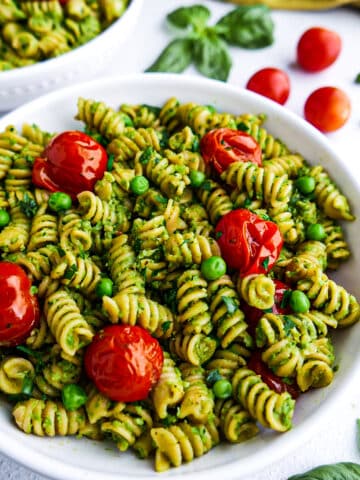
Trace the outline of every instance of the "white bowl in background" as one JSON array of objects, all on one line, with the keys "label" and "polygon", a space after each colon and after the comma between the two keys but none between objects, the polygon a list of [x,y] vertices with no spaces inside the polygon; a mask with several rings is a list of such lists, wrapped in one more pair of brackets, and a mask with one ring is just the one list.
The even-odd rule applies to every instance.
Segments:
[{"label": "white bowl in background", "polygon": [[[20,127],[23,122],[37,123],[41,127],[52,132],[84,127],[73,118],[76,112],[76,103],[79,96],[104,101],[115,108],[122,103],[143,103],[161,106],[168,97],[175,96],[182,102],[189,101],[213,105],[220,110],[236,113],[244,112],[265,113],[268,118],[266,126],[272,134],[282,139],[291,150],[301,152],[310,163],[319,163],[323,165],[350,199],[354,213],[360,216],[360,187],[349,172],[345,163],[335,155],[325,137],[302,119],[278,104],[249,91],[218,82],[184,75],[144,74],[114,78],[105,78],[53,92],[22,107],[0,120],[0,132],[8,123]],[[351,394],[358,379],[360,359],[360,324],[338,332],[334,336],[337,359],[340,366],[333,383],[329,387],[306,393],[297,402],[293,429],[283,434],[267,431],[247,442],[237,445],[222,444],[194,461],[161,474],[161,479],[172,479],[183,480],[185,475],[196,475],[197,480],[239,479],[243,476],[250,475],[279,459],[298,447],[317,432],[321,424],[327,421],[333,421],[332,412],[343,396]],[[111,444],[75,438],[41,438],[25,434],[17,429],[11,421],[10,409],[6,402],[0,400],[0,449],[4,454],[38,472],[53,478],[64,480],[146,480],[160,478],[159,474],[154,472],[151,460],[139,460],[129,452],[121,453]],[[358,221],[346,224],[345,228],[353,255],[334,277],[360,299],[360,285],[357,277],[360,266],[360,251],[358,237]]]},{"label": "white bowl in background", "polygon": [[29,66],[14,69],[6,71],[0,71],[0,112],[6,112],[50,91],[79,82],[89,81],[100,74],[104,74],[119,46],[126,40],[133,30],[141,11],[143,0],[130,0],[128,7],[122,16],[106,29],[90,41],[85,44],[57,57],[42,61]]}]

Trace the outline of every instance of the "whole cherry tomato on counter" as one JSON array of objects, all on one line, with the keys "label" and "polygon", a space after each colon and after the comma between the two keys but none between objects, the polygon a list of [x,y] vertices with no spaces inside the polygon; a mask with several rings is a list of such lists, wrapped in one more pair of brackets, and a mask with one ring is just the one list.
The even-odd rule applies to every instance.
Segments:
[{"label": "whole cherry tomato on counter", "polygon": [[150,335],[146,330],[139,326],[121,325],[111,325],[98,332],[86,350],[84,362],[87,375],[95,384],[98,390],[114,401],[129,402],[145,399],[152,387],[159,379],[163,364],[163,352],[157,340]]},{"label": "whole cherry tomato on counter", "polygon": [[9,347],[21,344],[29,335],[32,329],[38,325],[39,319],[39,308],[37,298],[31,292],[31,283],[25,272],[21,267],[14,263],[5,261],[0,263],[0,346],[4,346]]},{"label": "whole cherry tomato on counter", "polygon": [[218,223],[215,230],[215,234],[223,257],[229,267],[239,270],[240,275],[244,276],[249,274],[260,273],[266,273],[272,268],[280,253],[283,244],[283,240],[277,225],[273,222],[265,220],[246,209],[236,209],[223,216]]},{"label": "whole cherry tomato on counter", "polygon": [[92,191],[97,180],[102,178],[107,166],[107,154],[105,150],[102,146],[89,136],[79,131],[66,131],[54,137],[45,149],[42,157],[36,159],[34,163],[32,175],[32,180],[35,185],[45,188],[51,191],[61,191],[69,194],[74,200],[77,194],[85,190]]},{"label": "whole cherry tomato on counter", "polygon": [[[271,309],[273,314],[288,314],[292,313],[292,311],[288,304],[288,299],[284,298],[285,292],[291,292],[291,288],[287,285],[279,280],[273,279],[275,286],[275,300],[274,304]],[[255,307],[250,306],[245,302],[241,302],[241,308],[244,312],[246,321],[249,326],[249,333],[255,335],[255,330],[259,320],[264,314],[264,311]]]},{"label": "whole cherry tomato on counter", "polygon": [[284,382],[282,378],[274,374],[269,368],[262,360],[260,351],[256,351],[252,353],[247,367],[261,377],[262,381],[268,385],[271,389],[280,394],[284,392],[288,392],[293,398],[297,398],[300,394],[300,390],[296,384],[288,384]]},{"label": "whole cherry tomato on counter", "polygon": [[228,128],[220,128],[212,130],[203,136],[200,143],[200,150],[205,162],[213,166],[218,173],[225,171],[231,163],[240,161],[245,162],[252,162],[261,165],[262,159],[262,155],[260,146],[253,137],[245,132]]},{"label": "whole cherry tomato on counter", "polygon": [[339,55],[341,50],[341,38],[336,32],[320,27],[314,27],[305,31],[300,38],[297,47],[297,63],[305,70],[309,72],[317,72],[325,69],[335,62]]},{"label": "whole cherry tomato on counter", "polygon": [[351,109],[350,99],[345,92],[338,88],[329,86],[325,86],[314,91],[306,100],[304,108],[304,115],[307,121],[323,132],[332,132],[342,127],[347,121],[350,115]]},{"label": "whole cherry tomato on counter", "polygon": [[246,88],[270,99],[282,105],[286,103],[290,93],[290,80],[286,72],[280,69],[268,67],[258,71],[251,77],[247,83]]}]

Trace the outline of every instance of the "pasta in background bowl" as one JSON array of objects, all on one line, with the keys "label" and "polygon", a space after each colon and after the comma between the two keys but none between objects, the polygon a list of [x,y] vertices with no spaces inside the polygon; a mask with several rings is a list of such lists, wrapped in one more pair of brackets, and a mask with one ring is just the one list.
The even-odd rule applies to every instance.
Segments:
[{"label": "pasta in background bowl", "polygon": [[[0,112],[5,112],[48,92],[74,83],[91,79],[104,72],[111,61],[116,50],[113,46],[118,46],[127,39],[135,26],[141,10],[143,0],[131,0],[122,15],[110,25],[89,41],[56,57],[19,68],[0,71]],[[75,20],[69,27],[74,37],[78,34]],[[54,37],[49,40],[51,44],[54,40],[57,42],[61,41],[61,34],[60,38]],[[12,26],[7,33],[11,36],[16,32]],[[94,25],[86,26],[86,32],[97,26]],[[74,3],[75,9],[81,6]],[[30,40],[25,38],[26,42]]]},{"label": "pasta in background bowl", "polygon": [[[250,92],[212,81],[182,76],[148,74],[136,76],[99,80],[58,91],[24,106],[1,120],[0,131],[11,123],[21,130],[22,123],[37,124],[44,130],[52,132],[84,128],[74,119],[78,97],[101,101],[116,109],[122,104],[143,104],[161,107],[169,97],[177,97],[181,103],[194,102],[201,105],[212,105],[220,112],[265,114],[267,118],[265,125],[269,132],[288,146],[291,151],[298,152],[311,164],[322,164],[350,200],[353,213],[358,216],[359,188],[342,162],[332,151],[323,135],[292,113],[272,102]],[[183,464],[180,468],[170,470],[161,476],[180,478],[185,474],[196,474],[197,478],[203,479],[223,475],[225,479],[251,474],[290,452],[315,433],[320,424],[330,418],[332,409],[342,395],[351,393],[351,380],[355,379],[359,366],[358,346],[360,338],[359,324],[337,332],[333,337],[339,370],[329,387],[308,392],[298,400],[291,430],[281,435],[267,430],[249,441],[237,445],[221,444],[205,455],[188,464]],[[101,443],[83,439],[58,438],[52,439],[27,436],[16,429],[10,419],[9,406],[1,400],[0,423],[3,434],[0,443],[2,452],[36,471],[54,478],[69,479],[113,479],[130,478],[143,479],[157,476],[151,469],[151,461],[137,459],[129,453],[124,453]],[[357,272],[360,265],[360,254],[357,242],[357,221],[347,223],[345,229],[352,253],[351,259],[342,265],[333,277],[358,298],[360,293],[357,283]]]}]

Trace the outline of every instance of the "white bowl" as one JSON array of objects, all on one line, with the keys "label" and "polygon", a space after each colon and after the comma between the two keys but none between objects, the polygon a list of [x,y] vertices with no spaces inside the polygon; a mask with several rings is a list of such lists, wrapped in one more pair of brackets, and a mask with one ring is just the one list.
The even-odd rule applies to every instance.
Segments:
[{"label": "white bowl", "polygon": [[118,48],[128,37],[135,26],[141,11],[143,0],[131,0],[124,14],[109,27],[89,42],[60,56],[28,66],[0,72],[0,112],[6,112],[48,92],[74,83],[88,81],[105,72]]},{"label": "white bowl", "polygon": [[[102,100],[116,108],[121,103],[143,103],[161,106],[169,96],[177,96],[181,102],[190,101],[213,105],[219,109],[236,113],[245,112],[266,113],[268,117],[266,125],[272,134],[281,138],[292,150],[301,152],[310,163],[322,163],[350,199],[355,214],[360,215],[360,189],[346,169],[346,165],[334,154],[325,137],[300,118],[283,107],[253,93],[218,82],[185,76],[160,74],[146,74],[119,78],[103,79],[61,90],[45,96],[18,109],[0,120],[0,131],[8,124],[21,126],[22,122],[34,122],[51,132],[80,127],[79,122],[73,120],[76,109],[76,100],[80,96]],[[196,475],[196,480],[208,480],[237,478],[254,473],[287,454],[309,439],[325,421],[333,421],[332,411],[343,395],[351,394],[359,368],[360,324],[334,334],[337,358],[340,368],[331,386],[307,393],[298,400],[292,430],[282,435],[268,431],[249,441],[238,445],[222,445],[190,463],[161,474],[161,478],[183,479],[185,475]],[[153,470],[152,461],[139,460],[130,453],[121,453],[108,444],[84,439],[64,438],[49,439],[26,435],[17,429],[12,422],[7,404],[0,401],[0,450],[8,456],[34,470],[50,477],[65,480],[122,480],[160,478]],[[335,278],[359,298],[360,290],[358,275],[360,268],[360,256],[357,227],[358,223],[354,222],[345,226],[353,254],[351,260],[340,269]]]}]

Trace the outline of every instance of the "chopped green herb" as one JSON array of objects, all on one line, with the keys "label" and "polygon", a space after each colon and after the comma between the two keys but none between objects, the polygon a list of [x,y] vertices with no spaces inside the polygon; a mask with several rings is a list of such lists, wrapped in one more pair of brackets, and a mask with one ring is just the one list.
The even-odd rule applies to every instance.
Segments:
[{"label": "chopped green herb", "polygon": [[266,271],[268,270],[269,262],[269,257],[267,257],[262,261],[262,265]]},{"label": "chopped green herb", "polygon": [[218,369],[216,369],[210,371],[206,378],[206,383],[211,386],[216,382],[222,379],[223,379],[223,377],[220,373]]},{"label": "chopped green herb", "polygon": [[293,290],[285,290],[283,294],[283,297],[281,301],[280,307],[282,308],[286,308],[288,306],[290,299],[292,291]]},{"label": "chopped green herb", "polygon": [[29,218],[33,217],[36,213],[38,208],[37,205],[36,201],[30,197],[27,193],[25,193],[23,199],[19,203],[20,208],[23,213]]},{"label": "chopped green herb", "polygon": [[163,332],[166,333],[167,331],[171,326],[171,322],[169,321],[164,321],[166,322],[162,323],[161,327]]},{"label": "chopped green herb", "polygon": [[77,271],[77,268],[76,264],[73,264],[69,267],[68,267],[64,275],[64,278],[70,280],[71,280],[73,276],[74,276]]},{"label": "chopped green herb", "polygon": [[233,298],[224,296],[221,297],[226,306],[228,313],[231,314],[235,312],[237,310],[238,306],[236,302]]},{"label": "chopped green herb", "polygon": [[359,72],[355,78],[355,82],[356,84],[360,84],[360,74]]}]

